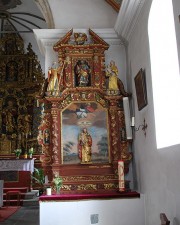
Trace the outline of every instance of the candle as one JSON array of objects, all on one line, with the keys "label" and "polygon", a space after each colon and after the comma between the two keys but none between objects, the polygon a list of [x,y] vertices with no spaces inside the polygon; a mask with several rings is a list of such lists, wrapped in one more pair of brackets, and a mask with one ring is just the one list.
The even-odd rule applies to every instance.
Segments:
[{"label": "candle", "polygon": [[135,125],[135,117],[132,117],[131,126],[134,127]]},{"label": "candle", "polygon": [[124,171],[124,161],[123,160],[119,160],[118,163],[118,170],[119,184],[119,190],[120,192],[125,191],[125,186]]},{"label": "candle", "polygon": [[49,195],[53,194],[52,193],[52,191],[51,187],[48,187],[46,190],[46,194]]},{"label": "candle", "polygon": [[37,107],[39,107],[39,100],[37,100]]}]

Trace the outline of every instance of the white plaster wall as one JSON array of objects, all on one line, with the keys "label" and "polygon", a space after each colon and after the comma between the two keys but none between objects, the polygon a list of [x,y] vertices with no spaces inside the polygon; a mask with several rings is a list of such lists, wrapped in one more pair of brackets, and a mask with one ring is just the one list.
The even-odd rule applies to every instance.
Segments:
[{"label": "white plaster wall", "polygon": [[[128,88],[132,89],[133,97],[135,101],[135,121],[137,126],[143,123],[144,117],[148,125],[146,138],[142,131],[135,132],[134,141],[134,153],[136,165],[136,170],[138,177],[138,183],[139,185],[138,190],[145,195],[146,217],[146,225],[151,225],[160,224],[159,214],[165,212],[172,225],[180,225],[180,181],[179,177],[180,147],[179,145],[158,150],[156,146],[153,101],[152,91],[151,72],[150,63],[149,46],[147,26],[149,12],[152,0],[148,0],[145,5],[139,17],[139,20],[135,28],[128,47],[128,65],[129,69],[128,84]],[[141,68],[146,69],[146,77],[148,100],[148,106],[138,112],[134,82],[134,77]],[[180,25],[178,21],[178,17],[180,10],[180,0],[173,0],[175,12],[175,18],[177,33],[177,38],[179,50],[180,52]],[[166,131],[170,133],[174,131]]]},{"label": "white plaster wall", "polygon": [[177,43],[178,47],[179,59],[179,63],[180,61],[180,22],[179,18],[180,12],[180,1],[178,0],[173,0],[174,15],[176,30]]},{"label": "white plaster wall", "polygon": [[108,3],[103,0],[75,0],[77,1],[71,0],[48,0],[52,11],[55,25],[55,28],[70,28],[68,29],[75,28],[113,28],[117,17],[117,13]]},{"label": "white plaster wall", "polygon": [[44,202],[40,202],[40,225],[54,225],[52,224],[61,225],[90,225],[91,223],[90,216],[93,214],[98,214],[99,219],[98,225],[145,225],[144,216],[144,199],[142,194],[140,199],[132,199],[98,200],[86,200],[76,201]]}]

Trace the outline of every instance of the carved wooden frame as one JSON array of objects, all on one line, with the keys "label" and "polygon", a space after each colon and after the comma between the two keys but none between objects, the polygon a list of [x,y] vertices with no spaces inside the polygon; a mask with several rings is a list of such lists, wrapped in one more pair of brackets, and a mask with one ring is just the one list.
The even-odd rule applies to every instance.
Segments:
[{"label": "carved wooden frame", "polygon": [[[129,143],[126,138],[125,133],[121,132],[125,129],[125,123],[123,107],[123,96],[129,96],[124,90],[122,82],[120,82],[120,94],[116,95],[107,95],[105,84],[104,57],[105,59],[104,52],[108,48],[108,44],[99,37],[93,31],[89,30],[93,42],[89,44],[80,45],[69,43],[72,33],[72,29],[58,42],[54,45],[54,50],[58,52],[59,62],[65,61],[68,57],[68,64],[64,67],[63,78],[63,89],[56,96],[51,93],[46,93],[46,89],[38,98],[40,103],[44,105],[43,118],[39,130],[39,134],[38,138],[44,154],[41,158],[43,168],[48,177],[50,182],[51,182],[55,174],[60,174],[63,178],[63,185],[62,190],[66,192],[77,193],[82,192],[107,191],[118,190],[118,160],[123,160],[125,164],[125,173],[127,174],[129,170],[129,164],[132,157],[132,153],[129,153]],[[62,163],[62,142],[61,144],[62,130],[62,111],[73,102],[96,102],[106,109],[108,113],[109,145],[111,161],[107,163],[80,164],[68,164],[66,165]],[[74,66],[78,59],[88,59],[92,68],[92,81],[91,86],[80,87],[74,85]],[[44,145],[42,135],[44,129],[49,129],[51,133],[51,140],[49,145]]]}]

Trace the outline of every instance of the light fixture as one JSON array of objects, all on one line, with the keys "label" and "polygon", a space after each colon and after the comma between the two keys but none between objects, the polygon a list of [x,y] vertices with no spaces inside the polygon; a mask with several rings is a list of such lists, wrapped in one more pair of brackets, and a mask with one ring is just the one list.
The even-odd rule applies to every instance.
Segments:
[{"label": "light fixture", "polygon": [[146,136],[146,131],[148,126],[145,120],[145,117],[143,123],[144,124],[142,124],[137,127],[135,127],[135,117],[132,117],[131,127],[136,131],[139,131],[140,129],[141,127],[141,129],[144,133],[145,138]]}]

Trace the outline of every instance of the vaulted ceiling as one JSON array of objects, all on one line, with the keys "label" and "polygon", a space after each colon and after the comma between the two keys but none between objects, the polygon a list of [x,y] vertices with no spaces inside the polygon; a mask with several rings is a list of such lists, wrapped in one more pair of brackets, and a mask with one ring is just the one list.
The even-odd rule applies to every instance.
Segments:
[{"label": "vaulted ceiling", "polygon": [[0,23],[1,37],[6,33],[15,33],[19,34],[24,33],[32,33],[34,28],[39,29],[43,28],[47,28],[47,26],[44,18],[34,1],[24,0],[0,0]]}]

